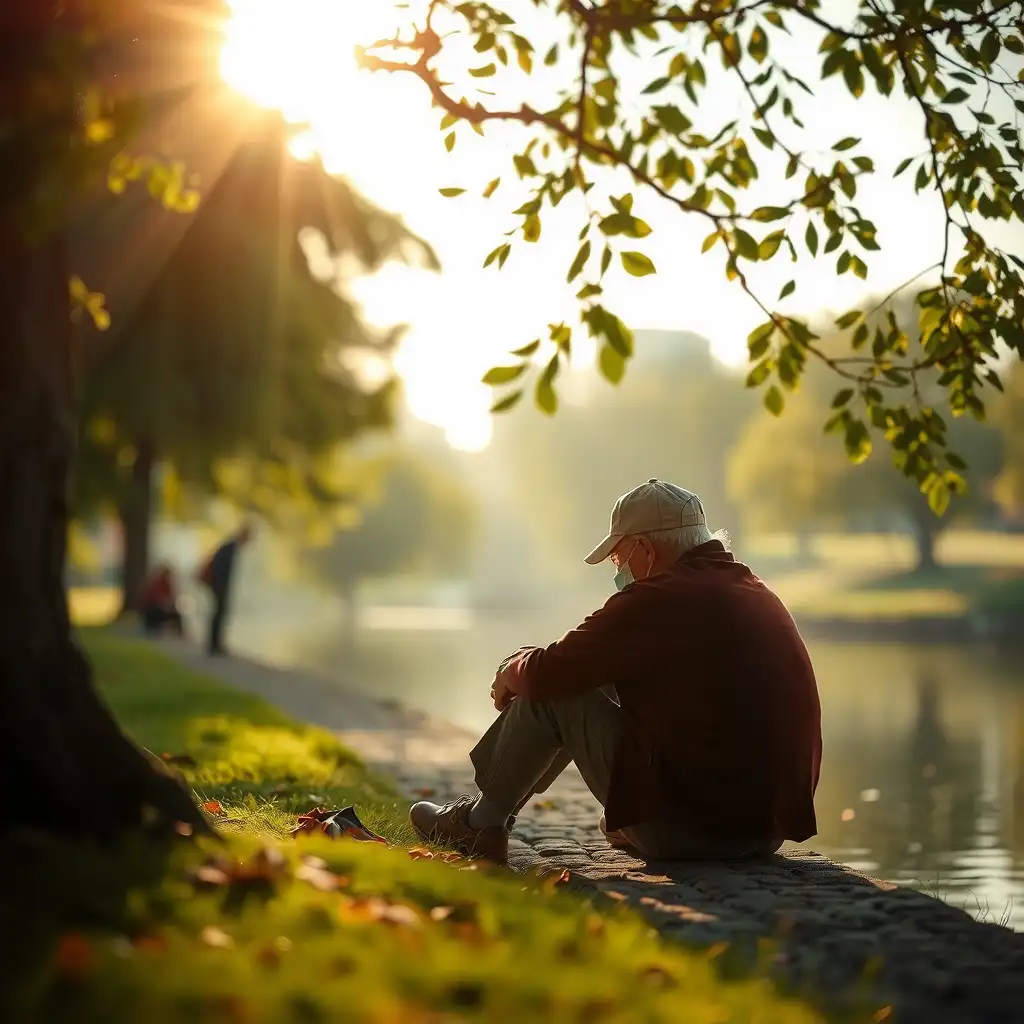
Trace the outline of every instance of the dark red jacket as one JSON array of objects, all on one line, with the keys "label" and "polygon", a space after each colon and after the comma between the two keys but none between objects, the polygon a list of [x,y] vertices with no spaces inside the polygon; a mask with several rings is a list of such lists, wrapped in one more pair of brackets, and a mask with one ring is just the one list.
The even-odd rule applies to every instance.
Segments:
[{"label": "dark red jacket", "polygon": [[819,775],[821,746],[819,698],[812,664],[792,617],[776,595],[716,540],[690,551],[666,571],[626,587],[556,643],[524,653],[510,665],[505,678],[511,692],[532,700],[564,700],[606,684],[615,686],[627,724],[615,761],[605,812],[610,830],[664,817],[687,823],[701,838],[806,840],[817,832],[813,801]]}]

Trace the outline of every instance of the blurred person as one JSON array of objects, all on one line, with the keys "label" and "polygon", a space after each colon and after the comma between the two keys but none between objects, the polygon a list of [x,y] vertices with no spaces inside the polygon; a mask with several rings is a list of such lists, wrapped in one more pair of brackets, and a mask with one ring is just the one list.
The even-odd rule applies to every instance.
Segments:
[{"label": "blurred person", "polygon": [[157,565],[144,583],[140,603],[144,630],[147,635],[159,634],[168,628],[179,637],[184,635],[183,619],[179,606],[178,588],[173,570],[169,564],[163,563]]},{"label": "blurred person", "polygon": [[210,590],[213,601],[209,625],[207,651],[213,657],[227,654],[223,643],[224,628],[229,610],[229,600],[238,550],[250,542],[253,534],[251,524],[245,522],[236,533],[221,544],[203,565],[198,574],[198,580]]},{"label": "blurred person", "polygon": [[619,498],[612,511],[609,533],[585,559],[588,564],[613,563],[615,592],[600,609],[547,648],[524,647],[503,660],[492,681],[491,696],[499,716],[470,754],[479,793],[441,805],[422,800],[411,808],[410,821],[422,836],[498,862],[506,860],[509,835],[519,811],[535,794],[545,791],[572,760],[604,810],[599,825],[611,844],[650,858],[727,859],[771,855],[787,840],[801,842],[816,834],[814,803],[821,756],[820,707],[814,671],[798,629],[782,601],[728,550],[722,534],[711,534],[698,496],[675,485],[652,479]]}]

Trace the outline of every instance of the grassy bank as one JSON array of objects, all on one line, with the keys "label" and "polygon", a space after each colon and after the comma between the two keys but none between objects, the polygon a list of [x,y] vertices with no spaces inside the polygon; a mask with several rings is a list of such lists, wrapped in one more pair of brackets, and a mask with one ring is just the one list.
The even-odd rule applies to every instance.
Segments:
[{"label": "grassy bank", "polygon": [[2,935],[0,1018],[6,1021],[323,1021],[438,1022],[451,1019],[580,1021],[801,1022],[817,1019],[805,1005],[784,999],[764,980],[723,981],[718,967],[730,961],[730,950],[689,951],[663,943],[629,910],[600,913],[559,885],[416,850],[325,839],[279,840],[293,813],[316,803],[356,803],[368,824],[401,841],[403,807],[386,782],[373,776],[328,734],[295,723],[262,702],[184,670],[139,642],[98,632],[87,637],[102,689],[127,729],[154,752],[176,756],[190,784],[226,827],[225,843],[180,841],[167,848],[138,841],[112,852],[22,837],[0,845],[0,866],[6,882]]}]

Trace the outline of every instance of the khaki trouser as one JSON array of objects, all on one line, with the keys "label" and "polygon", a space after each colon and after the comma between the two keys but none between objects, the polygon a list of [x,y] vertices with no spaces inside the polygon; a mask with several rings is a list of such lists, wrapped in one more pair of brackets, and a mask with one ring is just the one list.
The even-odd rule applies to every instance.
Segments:
[{"label": "khaki trouser", "polygon": [[[517,698],[502,712],[471,752],[478,787],[492,805],[514,816],[536,794],[546,790],[570,763],[574,761],[590,791],[604,807],[607,797],[615,753],[624,723],[620,705],[604,690],[595,690],[575,699],[545,702]],[[627,827],[620,833],[640,854],[651,858],[688,859],[734,859],[751,856],[767,856],[779,849],[779,842],[759,840],[724,843],[703,840],[676,821],[658,820]]]}]

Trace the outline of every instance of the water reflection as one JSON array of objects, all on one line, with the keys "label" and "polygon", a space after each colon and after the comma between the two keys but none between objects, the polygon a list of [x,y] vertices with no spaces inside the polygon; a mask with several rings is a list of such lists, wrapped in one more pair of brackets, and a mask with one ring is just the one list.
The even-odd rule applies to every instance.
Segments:
[{"label": "water reflection", "polygon": [[[987,920],[1007,920],[1024,929],[1024,673],[1012,655],[952,648],[811,643],[822,696],[825,758],[817,801],[819,833],[809,846],[882,877],[934,892]],[[495,664],[511,650],[525,642],[545,642],[573,624],[575,611],[563,615],[447,613],[443,622],[424,619],[414,611],[376,609],[349,630],[305,616],[303,623],[238,621],[237,645],[252,653],[335,674],[341,681],[407,702],[480,731],[494,716],[486,695]]]}]

